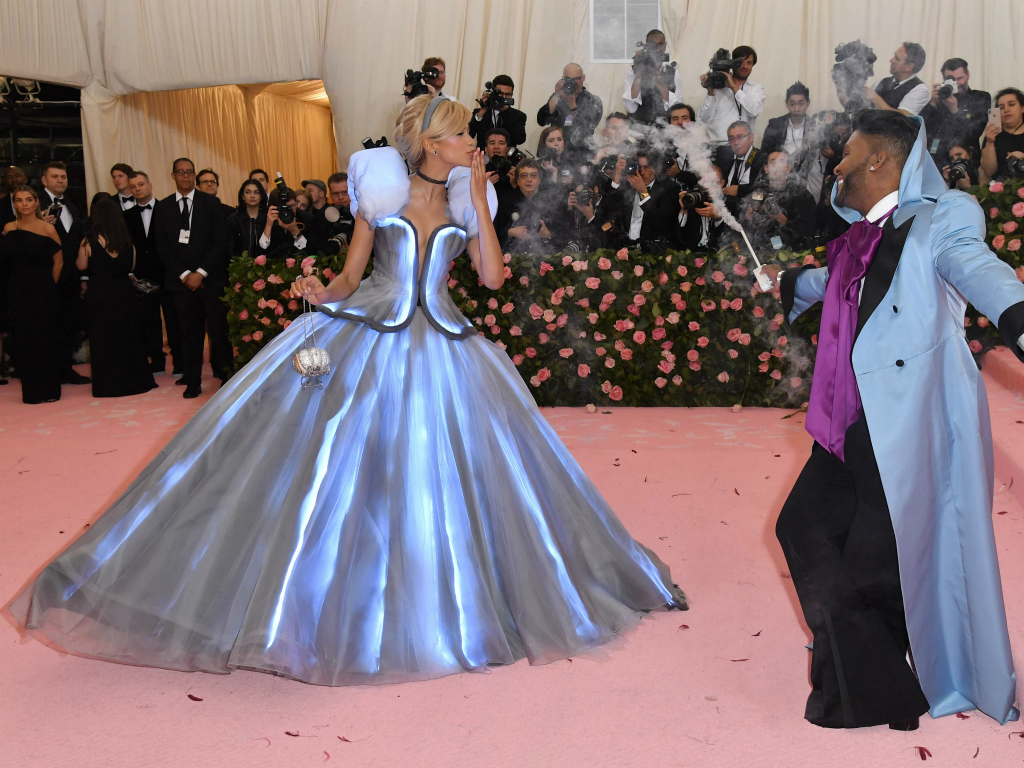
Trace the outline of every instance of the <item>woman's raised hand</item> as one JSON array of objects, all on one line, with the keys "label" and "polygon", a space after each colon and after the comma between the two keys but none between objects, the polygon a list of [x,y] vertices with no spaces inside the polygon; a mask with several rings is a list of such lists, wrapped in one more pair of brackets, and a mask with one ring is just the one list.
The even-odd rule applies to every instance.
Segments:
[{"label": "woman's raised hand", "polygon": [[486,157],[483,150],[477,149],[474,154],[471,166],[471,181],[470,185],[471,199],[474,206],[477,210],[488,210],[487,190]]},{"label": "woman's raised hand", "polygon": [[304,298],[312,305],[318,305],[326,300],[327,290],[318,277],[314,275],[300,278],[293,282],[290,291],[293,298],[298,299]]}]

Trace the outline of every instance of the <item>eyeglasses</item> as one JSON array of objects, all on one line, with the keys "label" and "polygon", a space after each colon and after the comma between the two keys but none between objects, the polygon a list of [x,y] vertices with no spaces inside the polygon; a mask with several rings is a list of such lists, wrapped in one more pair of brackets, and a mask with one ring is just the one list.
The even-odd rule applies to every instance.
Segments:
[{"label": "eyeglasses", "polygon": [[732,136],[728,137],[728,143],[736,143],[742,141],[752,134],[747,133],[745,134]]},{"label": "eyeglasses", "polygon": [[195,175],[195,171],[187,169],[180,169],[173,171],[173,175],[183,176],[187,177]]},{"label": "eyeglasses", "polygon": [[522,172],[519,176],[520,180],[527,179],[539,179],[539,174],[535,172]]}]

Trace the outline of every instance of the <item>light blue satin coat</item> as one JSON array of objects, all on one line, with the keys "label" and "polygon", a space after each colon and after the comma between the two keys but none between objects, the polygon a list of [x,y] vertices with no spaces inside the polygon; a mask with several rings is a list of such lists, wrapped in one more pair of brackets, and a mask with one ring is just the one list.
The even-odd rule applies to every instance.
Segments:
[{"label": "light blue satin coat", "polygon": [[[992,522],[993,460],[988,405],[984,385],[965,339],[963,318],[968,300],[984,315],[997,320],[1006,308],[1024,300],[1024,287],[1009,266],[998,259],[985,242],[985,216],[973,196],[949,190],[925,150],[924,127],[902,172],[894,224],[898,227],[915,217],[888,293],[863,326],[852,351],[853,365],[896,536],[907,622],[915,666],[933,718],[976,708],[1002,723],[1020,717],[1014,705],[1016,679],[1009,643]],[[796,299],[790,321],[824,297],[829,269],[804,270],[796,282]],[[862,216],[851,208],[835,207],[848,222],[858,221]]]}]

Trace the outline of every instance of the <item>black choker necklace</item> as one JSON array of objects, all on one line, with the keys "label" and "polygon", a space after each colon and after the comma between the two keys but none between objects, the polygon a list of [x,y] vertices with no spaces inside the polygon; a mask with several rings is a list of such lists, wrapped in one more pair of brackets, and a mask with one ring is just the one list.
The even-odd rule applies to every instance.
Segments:
[{"label": "black choker necklace", "polygon": [[424,180],[430,183],[438,185],[446,185],[446,180],[438,180],[431,178],[427,176],[417,169],[415,174]]}]

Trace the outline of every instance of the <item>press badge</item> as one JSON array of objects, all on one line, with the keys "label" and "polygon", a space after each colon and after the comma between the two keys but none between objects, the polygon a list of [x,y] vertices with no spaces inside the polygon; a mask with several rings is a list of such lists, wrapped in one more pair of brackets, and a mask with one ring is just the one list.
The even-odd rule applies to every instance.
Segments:
[{"label": "press badge", "polygon": [[774,236],[769,239],[774,250],[780,250],[783,246],[782,240],[780,236]]},{"label": "press badge", "polygon": [[568,127],[572,125],[573,123],[573,115],[574,114],[571,113],[567,114],[564,122],[564,126]]},{"label": "press badge", "polygon": [[931,143],[930,147],[929,152],[934,155],[936,153],[939,146],[939,138],[934,138]]},{"label": "press badge", "polygon": [[188,245],[189,241],[190,235],[190,230],[182,229],[179,232],[179,243]]}]

